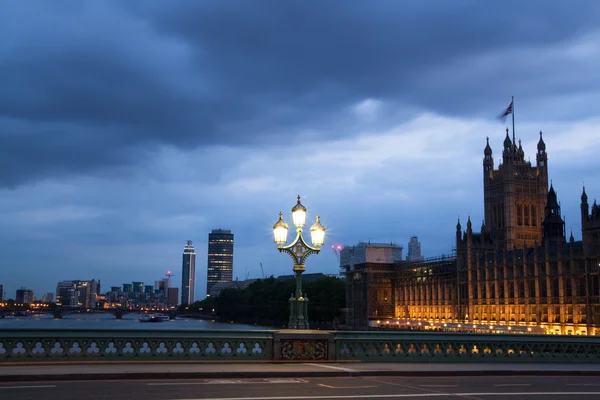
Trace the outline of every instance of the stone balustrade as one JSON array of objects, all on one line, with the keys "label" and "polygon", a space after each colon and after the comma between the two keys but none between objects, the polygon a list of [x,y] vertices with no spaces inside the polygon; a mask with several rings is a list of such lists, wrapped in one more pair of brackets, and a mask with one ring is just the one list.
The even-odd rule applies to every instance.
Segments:
[{"label": "stone balustrade", "polygon": [[312,360],[382,362],[575,362],[600,362],[600,337],[580,336],[508,335],[431,332],[369,332],[285,330],[280,331],[156,330],[17,330],[4,329],[0,334],[0,363],[16,362],[91,361],[121,361],[144,360],[160,362],[165,360],[262,361],[308,361]]},{"label": "stone balustrade", "polygon": [[5,330],[0,333],[0,362],[37,361],[94,360],[152,360],[159,361],[167,359],[185,359],[255,360],[267,361],[272,358],[272,333],[267,331],[208,331],[154,330],[149,331],[131,330],[58,330]]},{"label": "stone balustrade", "polygon": [[336,360],[361,360],[367,362],[524,362],[578,362],[600,362],[600,337],[580,336],[573,336],[494,334],[455,333],[437,332],[371,332],[367,334],[355,332],[336,332]]}]

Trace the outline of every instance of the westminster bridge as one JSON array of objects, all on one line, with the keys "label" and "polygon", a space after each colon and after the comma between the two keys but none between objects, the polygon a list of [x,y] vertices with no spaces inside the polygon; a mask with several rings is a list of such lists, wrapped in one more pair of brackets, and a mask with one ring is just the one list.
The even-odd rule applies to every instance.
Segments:
[{"label": "westminster bridge", "polygon": [[600,337],[547,335],[485,334],[416,331],[359,331],[277,330],[189,330],[49,329],[45,330],[6,328],[0,331],[0,363],[76,361],[86,362],[103,361],[182,361],[186,360],[235,362],[254,361],[328,361],[335,362],[348,361],[414,363],[424,362],[482,363],[600,363]]}]

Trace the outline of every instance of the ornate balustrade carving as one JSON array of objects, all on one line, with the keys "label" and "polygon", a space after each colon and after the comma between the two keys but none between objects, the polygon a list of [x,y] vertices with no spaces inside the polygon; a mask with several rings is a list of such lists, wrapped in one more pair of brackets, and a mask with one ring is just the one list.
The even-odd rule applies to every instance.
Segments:
[{"label": "ornate balustrade carving", "polygon": [[47,331],[7,332],[0,332],[0,362],[31,361],[90,360],[149,359],[161,360],[170,359],[267,360],[271,357],[272,335],[268,332],[205,331],[201,333],[186,331],[102,331],[98,332],[88,331]]},{"label": "ornate balustrade carving", "polygon": [[336,355],[338,360],[359,360],[371,362],[520,362],[553,362],[557,363],[574,362],[580,363],[591,362],[600,362],[600,337],[569,337],[530,335],[449,334],[441,333],[424,334],[420,333],[409,334],[363,335],[348,335],[341,333],[336,336]]}]

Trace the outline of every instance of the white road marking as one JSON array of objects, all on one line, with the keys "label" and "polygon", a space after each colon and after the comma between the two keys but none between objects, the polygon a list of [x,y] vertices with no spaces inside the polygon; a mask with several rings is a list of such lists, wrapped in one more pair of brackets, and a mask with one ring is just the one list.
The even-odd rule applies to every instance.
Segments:
[{"label": "white road marking", "polygon": [[570,384],[568,383],[565,385],[570,386],[600,386],[600,384],[584,383],[580,383]]},{"label": "white road marking", "polygon": [[313,363],[308,363],[305,365],[315,366],[320,367],[333,369],[340,370],[348,372],[357,372],[357,370],[348,368],[334,366],[321,364]]},{"label": "white road marking", "polygon": [[453,393],[420,393],[408,394],[354,395],[306,396],[265,397],[229,397],[211,398],[177,399],[180,400],[267,400],[295,400],[340,399],[374,399],[383,398],[387,399],[404,398],[456,397],[477,396],[531,396],[564,396],[568,395],[585,396],[599,396],[600,392],[532,392],[510,393],[485,392],[477,393],[466,393],[457,392]]},{"label": "white road marking", "polygon": [[454,387],[458,387],[458,385],[445,385],[433,384],[429,385],[425,384],[427,385],[418,385],[419,387],[428,388],[443,388]]},{"label": "white road marking", "polygon": [[492,386],[499,387],[510,387],[527,386],[531,386],[531,384],[525,383],[517,383],[511,384],[513,383],[510,383],[506,384],[495,384]]},{"label": "white road marking", "polygon": [[379,386],[334,386],[323,384],[318,384],[318,386],[320,386],[332,389],[346,389],[367,388],[376,388]]},{"label": "white road marking", "polygon": [[308,383],[304,380],[292,379],[273,379],[262,381],[231,380],[224,380],[211,380],[200,382],[156,382],[146,384],[149,386],[175,386],[198,385],[214,385],[249,384],[294,384],[292,383],[300,384]]},{"label": "white road marking", "polygon": [[27,389],[46,388],[54,388],[57,386],[55,385],[39,385],[35,386],[0,386],[0,389]]}]

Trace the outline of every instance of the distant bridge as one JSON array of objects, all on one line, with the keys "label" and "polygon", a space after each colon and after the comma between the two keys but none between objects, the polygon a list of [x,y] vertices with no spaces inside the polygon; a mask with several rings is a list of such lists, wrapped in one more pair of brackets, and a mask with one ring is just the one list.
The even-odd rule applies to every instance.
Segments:
[{"label": "distant bridge", "polygon": [[110,314],[115,315],[116,319],[120,319],[127,314],[162,314],[169,315],[170,319],[175,319],[176,317],[185,318],[194,318],[199,319],[212,320],[216,318],[216,314],[210,313],[194,312],[173,310],[161,311],[140,310],[124,308],[93,309],[79,308],[65,308],[58,306],[54,308],[27,310],[20,308],[0,310],[0,319],[9,316],[18,316],[47,315],[49,314],[54,316],[54,318],[59,319],[66,315],[81,314]]}]

